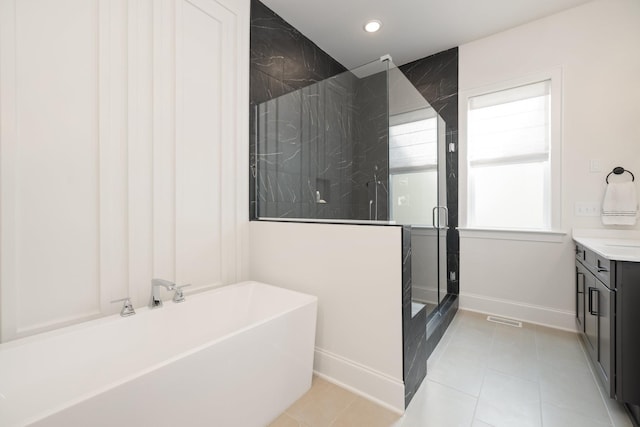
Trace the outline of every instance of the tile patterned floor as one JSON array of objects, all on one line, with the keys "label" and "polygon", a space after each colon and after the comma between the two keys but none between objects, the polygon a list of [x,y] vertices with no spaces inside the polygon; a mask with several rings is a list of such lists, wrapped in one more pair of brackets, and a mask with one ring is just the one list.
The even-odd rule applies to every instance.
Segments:
[{"label": "tile patterned floor", "polygon": [[290,407],[268,427],[353,427],[357,426],[370,427],[388,427],[393,425],[401,416],[392,412],[354,394],[318,377],[314,376],[311,389]]},{"label": "tile patterned floor", "polygon": [[526,324],[521,329],[488,322],[485,316],[459,310],[457,315],[428,362],[427,377],[402,417],[319,378],[314,378],[312,389],[272,423],[271,427],[334,427],[338,426],[363,427],[437,427],[460,426],[483,427],[489,426],[598,427],[633,427],[620,404],[604,397],[604,392],[595,378],[577,335],[567,332]]}]

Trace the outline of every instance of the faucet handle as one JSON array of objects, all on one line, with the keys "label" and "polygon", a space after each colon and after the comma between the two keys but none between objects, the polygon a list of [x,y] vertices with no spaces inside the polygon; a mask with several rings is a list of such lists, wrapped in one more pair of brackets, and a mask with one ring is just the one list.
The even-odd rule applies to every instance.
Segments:
[{"label": "faucet handle", "polygon": [[135,311],[130,299],[130,297],[126,297],[124,298],[118,299],[111,301],[111,303],[124,302],[123,306],[120,313],[120,316],[125,317],[130,316],[135,314]]},{"label": "faucet handle", "polygon": [[173,302],[176,303],[180,303],[185,301],[185,298],[182,289],[186,287],[191,286],[191,284],[185,284],[187,285],[176,286],[175,295],[174,293]]}]

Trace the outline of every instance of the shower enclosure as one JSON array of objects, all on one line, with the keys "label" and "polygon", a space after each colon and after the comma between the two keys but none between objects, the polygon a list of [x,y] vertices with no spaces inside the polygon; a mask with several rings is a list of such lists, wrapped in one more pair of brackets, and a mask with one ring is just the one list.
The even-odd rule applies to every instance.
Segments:
[{"label": "shower enclosure", "polygon": [[255,217],[259,219],[346,222],[411,225],[412,261],[412,296],[414,313],[426,306],[428,313],[437,313],[436,308],[446,295],[446,245],[447,225],[444,121],[388,57],[378,60],[257,105],[255,153],[256,164],[252,166],[252,175],[255,180]]}]

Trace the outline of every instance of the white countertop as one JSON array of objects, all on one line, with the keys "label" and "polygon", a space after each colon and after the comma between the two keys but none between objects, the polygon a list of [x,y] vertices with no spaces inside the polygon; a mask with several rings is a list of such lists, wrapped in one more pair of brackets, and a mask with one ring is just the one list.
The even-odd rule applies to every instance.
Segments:
[{"label": "white countertop", "polygon": [[576,235],[574,232],[573,239],[574,241],[583,245],[601,256],[610,260],[621,261],[640,262],[640,238],[629,236],[631,238],[621,238],[618,236],[607,237],[601,236]]}]

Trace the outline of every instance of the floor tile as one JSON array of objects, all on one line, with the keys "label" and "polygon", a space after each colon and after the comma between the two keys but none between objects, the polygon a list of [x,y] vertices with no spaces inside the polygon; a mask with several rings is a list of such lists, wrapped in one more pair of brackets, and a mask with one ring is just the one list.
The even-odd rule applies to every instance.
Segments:
[{"label": "floor tile", "polygon": [[544,402],[542,406],[543,422],[545,427],[565,427],[569,426],[592,427],[609,427],[612,425],[607,422],[599,422],[576,412],[560,408]]},{"label": "floor tile", "polygon": [[[616,427],[634,427],[622,403],[607,397],[608,395],[600,381],[595,381],[598,387],[598,390],[603,399],[613,426]],[[592,376],[596,377],[593,371],[593,367],[590,367]],[[584,344],[583,344],[582,346],[585,353]]]},{"label": "floor tile", "polygon": [[489,370],[485,376],[475,415],[476,419],[495,426],[541,426],[540,396],[537,382],[522,379],[505,375]]},{"label": "floor tile", "polygon": [[609,423],[610,419],[604,403],[591,372],[586,372],[579,368],[561,367],[549,363],[541,365],[540,384],[541,395],[543,402],[548,403],[560,408],[580,413],[597,422]]},{"label": "floor tile", "polygon": [[376,427],[388,427],[394,424],[401,416],[393,412],[371,402],[358,396],[353,403],[343,412],[339,416],[331,425],[331,427],[353,427],[357,426]]},{"label": "floor tile", "polygon": [[568,332],[539,327],[536,330],[536,336],[537,356],[539,360],[559,368],[564,368],[581,369],[588,372],[587,361],[580,345],[577,334]]},{"label": "floor tile", "polygon": [[314,377],[311,390],[272,423],[270,427],[446,427],[453,426],[478,427],[525,426],[564,427],[633,427],[621,404],[608,398],[594,375],[581,343],[576,334],[528,324],[515,328],[488,322],[485,315],[459,310],[428,362],[427,377],[402,417],[318,377]]},{"label": "floor tile", "polygon": [[537,381],[539,374],[539,365],[536,348],[535,331],[531,329],[509,327],[507,326],[499,326],[495,332],[492,348],[488,360],[488,368],[509,375],[525,379]]},{"label": "floor tile", "polygon": [[515,347],[528,352],[536,353],[536,334],[535,329],[526,326],[522,327],[516,327],[500,325],[496,325],[494,333],[493,346],[503,348]]},{"label": "floor tile", "polygon": [[356,399],[356,395],[333,384],[319,378],[315,378],[312,389],[285,411],[288,415],[311,427],[327,427]]},{"label": "floor tile", "polygon": [[438,363],[433,366],[429,366],[427,373],[427,378],[473,396],[479,395],[486,366],[487,358],[481,354],[478,354],[463,347],[458,347],[450,343],[446,350],[443,352]]},{"label": "floor tile", "polygon": [[472,421],[477,399],[471,396],[451,388],[427,379],[423,383],[418,392],[410,404],[397,426],[409,427],[428,426],[439,427],[470,426]]},{"label": "floor tile", "polygon": [[297,420],[285,413],[284,413],[270,424],[268,427],[304,427],[304,425]]},{"label": "floor tile", "polygon": [[633,427],[633,425],[623,406],[615,400],[609,400],[607,403],[607,407],[614,427]]}]

